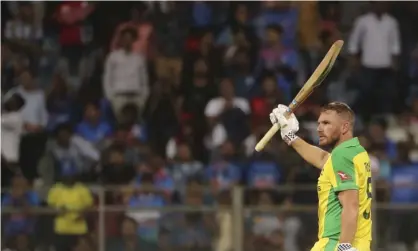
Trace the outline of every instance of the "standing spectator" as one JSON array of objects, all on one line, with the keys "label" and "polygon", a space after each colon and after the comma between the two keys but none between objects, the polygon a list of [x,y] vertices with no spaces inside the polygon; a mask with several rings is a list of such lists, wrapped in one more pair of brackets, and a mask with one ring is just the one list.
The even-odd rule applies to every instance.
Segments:
[{"label": "standing spectator", "polygon": [[85,106],[84,118],[83,121],[78,124],[76,128],[75,133],[80,136],[94,145],[96,145],[102,142],[108,137],[111,136],[112,130],[111,126],[105,121],[101,120],[100,107],[94,103],[90,103]]},{"label": "standing spectator", "polygon": [[16,175],[18,176],[13,177],[11,191],[6,193],[2,198],[2,202],[1,204],[2,208],[11,208],[17,210],[9,214],[5,214],[5,218],[3,220],[3,232],[6,238],[15,237],[21,234],[28,235],[34,234],[35,226],[35,218],[30,215],[30,207],[35,207],[40,205],[40,200],[37,194],[32,191],[31,190],[27,179],[20,175]]},{"label": "standing spectator", "polygon": [[120,115],[121,109],[125,104],[132,102],[135,104],[142,113],[149,94],[148,75],[145,58],[141,54],[135,53],[132,49],[133,44],[136,35],[136,31],[128,28],[121,31],[121,45],[122,47],[110,53],[106,61],[103,84],[104,92],[107,99],[111,102],[114,112],[119,119]]},{"label": "standing spectator", "polygon": [[93,198],[88,188],[83,184],[75,180],[74,171],[67,170],[69,171],[63,173],[62,181],[54,185],[49,192],[47,201],[49,206],[59,211],[58,214],[55,218],[54,223],[55,243],[55,247],[57,250],[68,251],[72,251],[74,246],[76,245],[79,237],[88,233],[87,222],[85,216],[86,211],[93,206]]},{"label": "standing spectator", "polygon": [[[9,172],[18,171],[19,169],[19,148],[22,134],[23,130],[23,121],[21,108],[23,107],[25,102],[22,97],[18,94],[14,94],[5,100],[2,111],[1,122],[1,128],[2,146],[1,148],[2,164],[6,166]],[[2,185],[6,185],[10,182],[6,178],[8,172],[3,172],[4,168],[2,168],[2,180]]]},{"label": "standing spectator", "polygon": [[69,69],[69,74],[74,75],[78,69],[78,64],[80,60],[85,52],[86,45],[87,45],[93,40],[93,28],[88,22],[88,17],[92,14],[95,9],[94,4],[83,1],[74,2],[72,1],[63,1],[58,7],[54,15],[59,24],[59,40],[63,56],[68,59]]},{"label": "standing spectator", "polygon": [[[398,23],[391,15],[387,13],[387,4],[384,2],[372,2],[372,10],[368,13],[357,18],[354,25],[348,44],[348,50],[353,57],[352,62],[352,66],[356,68],[361,65],[359,76],[359,99],[357,102],[357,110],[362,113],[373,113],[377,112],[382,113],[387,113],[392,111],[393,95],[396,94],[394,80],[394,75],[398,68],[398,57],[401,51]],[[361,51],[361,57],[358,64],[357,56]]]},{"label": "standing spectator", "polygon": [[129,29],[133,29],[137,35],[134,39],[132,46],[132,51],[144,57],[148,58],[153,56],[153,46],[150,40],[152,36],[154,28],[151,23],[145,21],[144,18],[145,14],[143,9],[138,6],[134,6],[131,11],[131,20],[123,23],[118,26],[113,36],[111,44],[111,51],[114,51],[124,46],[122,41],[123,37],[122,35],[124,30]]},{"label": "standing spectator", "polygon": [[36,66],[35,57],[40,55],[41,51],[41,41],[43,34],[43,30],[40,22],[37,22],[34,15],[34,7],[32,3],[28,2],[19,2],[18,12],[13,20],[8,21],[5,28],[4,35],[16,48],[15,49],[19,51],[23,51],[31,60]]},{"label": "standing spectator", "polygon": [[38,89],[31,73],[26,69],[19,77],[19,86],[10,90],[8,95],[15,93],[20,94],[25,101],[25,105],[22,109],[23,124],[25,133],[21,140],[20,149],[20,165],[23,173],[27,178],[31,180],[37,176],[36,166],[44,151],[46,140],[45,129],[48,119],[46,108],[44,92]]}]

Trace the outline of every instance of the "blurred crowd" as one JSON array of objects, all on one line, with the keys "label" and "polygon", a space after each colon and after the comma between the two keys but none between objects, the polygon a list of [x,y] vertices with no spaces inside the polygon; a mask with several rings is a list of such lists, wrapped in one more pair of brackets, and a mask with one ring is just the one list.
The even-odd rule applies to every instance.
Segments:
[{"label": "blurred crowd", "polygon": [[[324,83],[295,113],[301,122],[300,135],[312,143],[317,142],[316,121],[322,105],[333,100],[346,101],[356,112],[356,134],[371,156],[378,202],[402,204],[418,202],[418,169],[418,2],[288,2],[284,1],[236,2],[176,2],[172,1],[120,2],[2,2],[1,92],[2,102],[1,146],[2,216],[2,249],[20,251],[36,250],[87,251],[100,250],[97,237],[105,231],[105,250],[167,250],[206,250],[229,251],[233,249],[233,217],[230,209],[232,201],[231,189],[238,184],[245,187],[243,202],[248,206],[283,206],[284,211],[245,211],[244,250],[287,251],[307,250],[316,238],[316,213],[293,213],[292,208],[301,205],[316,205],[315,185],[312,190],[280,190],[276,186],[289,185],[296,188],[317,183],[318,171],[308,165],[277,136],[262,153],[254,153],[254,145],[270,127],[269,113],[278,104],[288,104],[314,70],[334,41],[341,39],[345,41],[344,49]],[[417,215],[407,210],[394,217],[392,213],[378,213],[380,244],[383,248],[389,242],[403,242],[411,251],[416,239]],[[175,205],[184,205],[197,209],[208,207],[226,209],[217,211],[174,212],[153,210],[134,211],[139,208],[163,208]],[[103,202],[112,210],[105,214],[103,227],[93,209]]]}]

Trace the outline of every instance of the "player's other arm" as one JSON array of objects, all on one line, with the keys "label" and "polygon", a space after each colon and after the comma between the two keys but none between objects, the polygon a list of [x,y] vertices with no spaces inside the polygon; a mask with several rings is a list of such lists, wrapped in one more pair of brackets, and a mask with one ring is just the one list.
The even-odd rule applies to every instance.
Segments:
[{"label": "player's other arm", "polygon": [[319,148],[308,143],[304,140],[295,135],[299,129],[299,123],[297,119],[293,113],[290,118],[286,118],[284,115],[288,108],[284,105],[278,105],[278,107],[274,109],[270,115],[270,119],[273,124],[279,123],[281,130],[281,135],[283,139],[287,144],[292,146],[298,153],[303,159],[312,165],[322,170],[322,168],[329,156],[329,153]]},{"label": "player's other arm", "polygon": [[340,150],[332,154],[331,158],[333,169],[333,174],[332,184],[333,188],[338,194],[339,200],[342,206],[341,221],[341,231],[338,249],[339,251],[350,250],[354,250],[351,245],[354,240],[357,228],[357,223],[359,211],[359,203],[358,186],[356,182],[357,177],[352,159],[351,159],[345,155],[344,151]]}]

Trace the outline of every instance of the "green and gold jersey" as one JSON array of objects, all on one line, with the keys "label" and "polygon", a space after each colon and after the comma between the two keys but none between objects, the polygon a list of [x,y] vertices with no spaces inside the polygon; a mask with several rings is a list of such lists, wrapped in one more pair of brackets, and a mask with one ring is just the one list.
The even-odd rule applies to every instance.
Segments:
[{"label": "green and gold jersey", "polygon": [[371,212],[372,192],[371,175],[370,160],[368,154],[360,144],[357,138],[353,138],[338,145],[331,153],[322,170],[319,178],[317,187],[319,202],[318,211],[319,225],[318,238],[328,238],[338,240],[341,232],[341,222],[342,206],[338,198],[338,192],[346,190],[358,190],[359,198],[359,212],[355,240],[371,240],[371,231],[372,227]]}]

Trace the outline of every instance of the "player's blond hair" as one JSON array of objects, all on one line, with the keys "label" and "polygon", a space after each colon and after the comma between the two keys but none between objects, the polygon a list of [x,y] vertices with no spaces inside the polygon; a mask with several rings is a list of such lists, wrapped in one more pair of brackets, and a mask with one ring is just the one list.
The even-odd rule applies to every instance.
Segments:
[{"label": "player's blond hair", "polygon": [[346,103],[340,102],[331,102],[322,107],[321,112],[331,111],[335,111],[336,113],[349,121],[352,128],[354,127],[355,119],[355,115],[352,109]]}]

